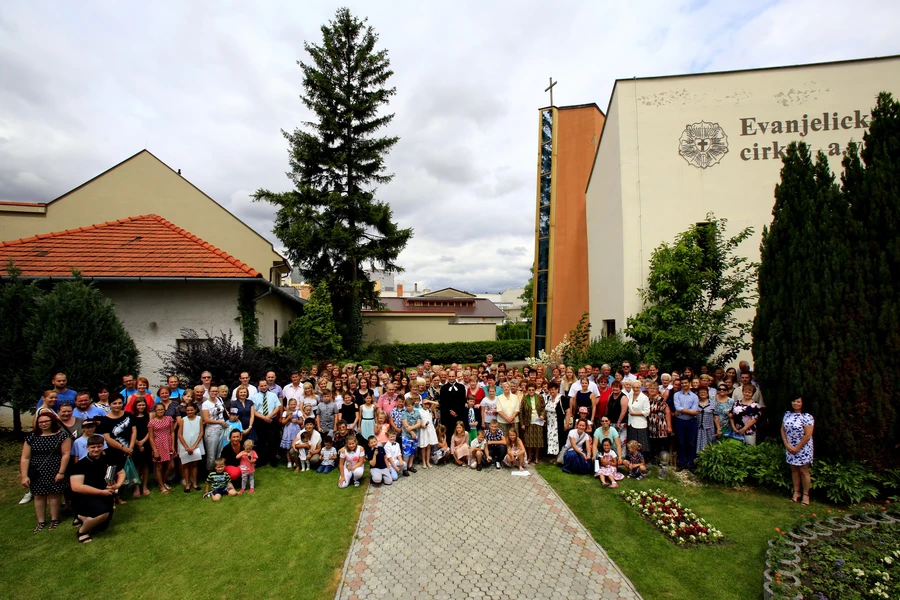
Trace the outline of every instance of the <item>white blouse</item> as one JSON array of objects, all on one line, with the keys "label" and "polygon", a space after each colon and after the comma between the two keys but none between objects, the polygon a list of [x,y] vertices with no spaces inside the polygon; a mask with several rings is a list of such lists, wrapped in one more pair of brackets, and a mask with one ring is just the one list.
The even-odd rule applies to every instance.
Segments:
[{"label": "white blouse", "polygon": [[[648,397],[640,392],[637,396],[629,400],[628,405],[628,422],[629,426],[635,429],[646,429],[648,426],[648,417],[650,413],[650,405]],[[640,416],[633,415],[632,412],[641,412]]]}]

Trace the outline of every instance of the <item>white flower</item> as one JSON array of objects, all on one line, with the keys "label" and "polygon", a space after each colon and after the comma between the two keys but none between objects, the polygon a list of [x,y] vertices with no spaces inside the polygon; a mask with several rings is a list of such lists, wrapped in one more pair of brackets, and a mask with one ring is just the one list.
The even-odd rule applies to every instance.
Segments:
[{"label": "white flower", "polygon": [[893,561],[893,559],[892,558],[888,556],[883,559],[884,561],[887,565],[891,565]]}]

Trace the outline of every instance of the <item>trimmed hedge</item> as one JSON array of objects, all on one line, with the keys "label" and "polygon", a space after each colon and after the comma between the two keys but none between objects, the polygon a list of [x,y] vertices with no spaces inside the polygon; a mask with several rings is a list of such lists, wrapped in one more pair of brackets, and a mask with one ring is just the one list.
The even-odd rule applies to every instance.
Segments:
[{"label": "trimmed hedge", "polygon": [[401,368],[415,366],[429,359],[433,364],[466,363],[481,363],[488,354],[492,354],[495,362],[524,360],[531,352],[531,340],[497,340],[495,341],[438,343],[390,344],[375,344],[362,350],[362,359],[370,360],[381,366],[389,365]]}]

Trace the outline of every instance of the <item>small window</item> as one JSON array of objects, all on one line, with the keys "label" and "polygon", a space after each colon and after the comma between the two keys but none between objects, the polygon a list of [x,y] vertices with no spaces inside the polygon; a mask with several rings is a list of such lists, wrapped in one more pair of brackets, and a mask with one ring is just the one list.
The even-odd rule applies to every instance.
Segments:
[{"label": "small window", "polygon": [[179,351],[187,351],[190,349],[195,349],[203,345],[208,345],[212,343],[212,338],[192,338],[190,339],[176,339],[176,346]]},{"label": "small window", "polygon": [[616,324],[614,318],[609,320],[603,320],[603,326],[606,336],[611,336],[615,335],[616,329]]}]

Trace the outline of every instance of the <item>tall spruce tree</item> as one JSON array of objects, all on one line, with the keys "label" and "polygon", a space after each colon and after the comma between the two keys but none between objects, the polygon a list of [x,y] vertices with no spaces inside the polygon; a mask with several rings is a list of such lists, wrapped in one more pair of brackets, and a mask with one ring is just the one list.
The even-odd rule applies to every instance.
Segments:
[{"label": "tall spruce tree", "polygon": [[327,283],[323,282],[314,288],[308,302],[304,306],[303,315],[293,321],[281,340],[281,344],[290,350],[295,352],[306,360],[336,359],[341,357],[341,338],[333,318],[333,311],[331,298],[328,290]]},{"label": "tall spruce tree", "polygon": [[851,451],[857,457],[863,450],[859,432],[867,419],[853,408],[864,402],[871,389],[864,375],[866,365],[852,363],[851,357],[859,356],[866,344],[862,319],[858,313],[860,294],[855,249],[854,226],[847,203],[836,184],[824,154],[819,152],[814,162],[807,144],[791,143],[782,164],[780,183],[776,185],[772,225],[763,229],[758,287],[759,299],[753,329],[753,350],[756,372],[770,415],[770,433],[777,436],[782,414],[789,409],[792,399],[802,395],[805,409],[816,417],[817,454]]},{"label": "tall spruce tree", "polygon": [[859,311],[865,320],[862,332],[868,353],[858,359],[865,363],[866,385],[869,392],[865,401],[857,409],[864,415],[867,427],[858,431],[864,443],[871,443],[873,461],[900,463],[896,447],[900,433],[900,412],[897,408],[900,397],[897,375],[900,371],[900,104],[888,93],[882,91],[872,112],[870,128],[864,135],[862,149],[851,143],[844,160],[843,190],[856,226],[857,253],[856,262],[860,267],[859,286],[863,296]]},{"label": "tall spruce tree", "polygon": [[396,260],[412,235],[412,229],[402,229],[393,221],[391,207],[375,199],[375,185],[389,183],[393,176],[385,171],[384,159],[399,138],[375,135],[392,121],[394,114],[379,114],[397,90],[386,83],[393,74],[386,50],[376,50],[377,35],[366,19],[355,18],[347,8],[340,8],[332,21],[321,27],[322,44],[303,43],[311,62],[298,61],[303,73],[303,103],[314,113],[315,121],[305,122],[305,128],[283,133],[289,143],[291,172],[287,174],[296,189],[282,194],[259,189],[253,197],[258,201],[264,200],[279,206],[273,231],[286,247],[289,257],[299,268],[305,280],[314,286],[326,281],[332,294],[335,315],[348,353],[355,354],[362,341],[362,305],[378,305],[377,293],[364,272],[365,265],[388,272],[402,272]]}]

